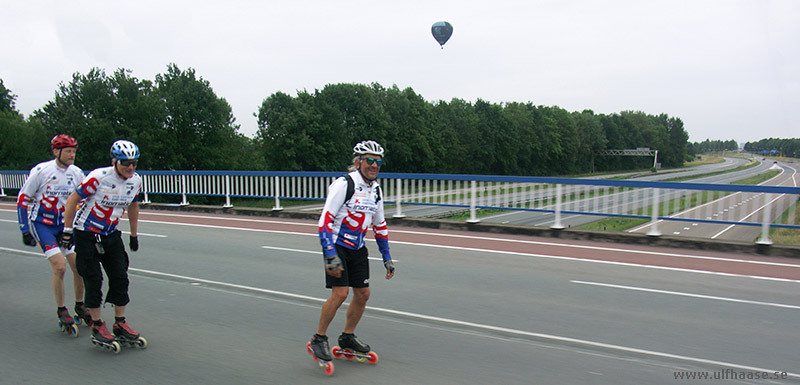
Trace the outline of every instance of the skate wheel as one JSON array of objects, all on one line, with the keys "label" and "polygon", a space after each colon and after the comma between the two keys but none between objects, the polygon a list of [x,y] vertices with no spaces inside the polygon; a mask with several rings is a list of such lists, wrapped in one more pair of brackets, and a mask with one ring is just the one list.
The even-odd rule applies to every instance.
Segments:
[{"label": "skate wheel", "polygon": [[136,344],[137,344],[140,349],[146,349],[148,345],[146,339],[142,337],[139,337],[139,338]]},{"label": "skate wheel", "polygon": [[82,318],[77,314],[75,314],[73,318],[75,320],[75,324],[77,325],[81,325],[82,323]]},{"label": "skate wheel", "polygon": [[339,359],[341,359],[343,355],[341,348],[338,346],[334,346],[331,350],[331,352],[334,358]]},{"label": "skate wheel", "polygon": [[344,355],[346,359],[351,361],[352,360],[355,358],[354,352],[352,350],[348,349],[344,349],[343,352]]},{"label": "skate wheel", "polygon": [[324,364],[324,368],[325,372],[328,376],[332,376],[334,372],[334,366],[332,362],[329,361]]},{"label": "skate wheel", "polygon": [[364,357],[359,355],[355,357],[355,360],[360,363],[363,363],[367,361],[367,357]]},{"label": "skate wheel", "polygon": [[379,360],[377,353],[370,351],[368,354],[369,358],[368,356],[367,361],[371,364],[377,364]]},{"label": "skate wheel", "polygon": [[[313,351],[311,347],[311,342],[308,342],[307,345],[307,352],[308,354],[313,356]],[[316,357],[315,358],[316,360]]]},{"label": "skate wheel", "polygon": [[121,352],[121,347],[119,343],[116,341],[114,341],[110,343],[110,345],[109,350],[113,351],[115,354],[119,354],[120,350]]},{"label": "skate wheel", "polygon": [[79,331],[77,325],[73,324],[74,325],[70,325],[69,332],[73,337],[77,338],[79,333]]}]

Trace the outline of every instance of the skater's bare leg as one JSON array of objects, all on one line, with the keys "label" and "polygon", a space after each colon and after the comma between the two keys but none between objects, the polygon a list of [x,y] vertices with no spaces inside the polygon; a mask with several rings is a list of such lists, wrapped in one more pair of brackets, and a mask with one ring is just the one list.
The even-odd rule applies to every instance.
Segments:
[{"label": "skater's bare leg", "polygon": [[363,288],[353,288],[353,298],[348,307],[346,316],[347,316],[343,332],[350,334],[354,333],[354,330],[361,318],[365,310],[366,304],[370,296],[370,291],[368,286]]},{"label": "skater's bare leg", "polygon": [[126,306],[114,306],[115,316],[116,317],[124,317],[125,315]]},{"label": "skater's bare leg", "polygon": [[100,321],[101,317],[101,308],[97,307],[99,308],[89,308],[88,310],[91,315],[93,322]]},{"label": "skater's bare leg", "polygon": [[64,257],[60,252],[49,257],[48,260],[50,262],[53,273],[52,280],[52,286],[57,307],[64,307],[64,285],[63,281],[66,269],[66,263]]},{"label": "skater's bare leg", "polygon": [[76,263],[76,255],[73,251],[73,253],[67,254],[66,258],[70,267],[72,271],[73,281],[73,285],[75,297],[76,302],[84,302],[84,283],[82,278],[77,271]]},{"label": "skater's bare leg", "polygon": [[345,286],[341,287],[337,286],[332,288],[330,296],[322,306],[317,332],[320,335],[326,335],[327,329],[334,318],[338,309],[346,299],[349,293],[349,288]]}]

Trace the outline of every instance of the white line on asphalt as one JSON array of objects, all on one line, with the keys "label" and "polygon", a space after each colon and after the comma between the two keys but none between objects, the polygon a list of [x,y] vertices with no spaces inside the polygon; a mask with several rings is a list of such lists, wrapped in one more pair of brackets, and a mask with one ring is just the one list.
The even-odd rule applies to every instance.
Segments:
[{"label": "white line on asphalt", "polygon": [[[615,351],[683,361],[704,364],[762,372],[774,372],[774,370],[694,357],[615,345],[554,335],[530,332],[521,330],[457,320],[383,308],[367,306],[370,311],[406,317],[481,330],[540,339],[556,343],[576,344],[596,348],[606,349]],[[303,295],[236,284],[179,275],[136,268],[130,268],[130,272],[137,272],[147,275],[180,280],[193,283],[204,283],[217,286],[268,294],[289,298],[305,300],[323,303],[325,299]],[[0,250],[26,254],[39,255],[37,253],[1,247]],[[800,379],[800,374],[788,373],[788,377]]]},{"label": "white line on asphalt", "polygon": [[[466,251],[473,251],[487,253],[491,253],[541,258],[559,260],[585,262],[623,266],[638,267],[652,269],[693,273],[724,276],[750,278],[763,280],[783,282],[800,283],[800,280],[796,280],[781,278],[757,276],[728,273],[690,269],[660,266],[648,265],[633,263],[590,259],[551,255],[505,251],[484,249],[470,248],[459,246],[453,246],[426,244],[399,241],[394,241],[394,243],[404,244],[418,246],[451,249]],[[793,267],[800,267],[798,264]]]},{"label": "white line on asphalt", "polygon": [[[763,209],[771,205],[776,201],[784,196],[786,194],[782,194],[775,198],[771,201],[754,210],[748,215],[736,222],[742,222],[748,218],[758,213]],[[735,226],[736,225],[730,225],[724,229],[711,237],[711,239],[715,239]]]},{"label": "white line on asphalt", "polygon": [[[262,248],[267,249],[296,252],[303,253],[321,255],[321,250],[319,251],[312,251],[297,249],[287,248],[268,246],[262,246]],[[369,257],[368,260],[382,261],[382,258],[373,257]],[[398,262],[398,260],[394,259],[393,260],[394,262]]]},{"label": "white line on asphalt", "polygon": [[[24,250],[8,248],[4,247],[0,247],[0,250],[5,251],[24,254],[32,255],[37,256],[43,256],[42,252],[41,251],[35,252]],[[40,248],[36,250],[41,250]]]},{"label": "white line on asphalt", "polygon": [[[139,232],[138,235],[148,236],[155,237],[164,238],[168,237],[167,235],[155,234],[147,233],[143,233]],[[12,220],[0,219],[0,222],[17,223],[19,222]],[[5,210],[0,210],[0,211],[4,211]]]},{"label": "white line on asphalt", "polygon": [[646,288],[603,283],[573,280],[569,281],[578,284],[621,289],[646,292],[672,295],[706,299],[723,301],[741,303],[775,307],[793,309],[800,309],[800,306],[776,303],[764,302],[732,298],[706,295],[681,292]]},{"label": "white line on asphalt", "polygon": [[271,249],[284,251],[288,251],[304,253],[313,254],[321,254],[321,251],[312,251],[295,249],[278,247],[266,246],[262,246],[262,248],[267,249]]},{"label": "white line on asphalt", "polygon": [[[694,259],[702,259],[720,261],[790,267],[800,268],[800,265],[765,261],[756,261],[727,258],[702,256],[663,252],[616,248],[610,247],[566,244],[550,242],[510,239],[506,239],[491,237],[468,235],[413,231],[409,230],[390,230],[391,233],[398,233],[427,236],[482,240],[525,244],[540,245],[606,251],[665,256]],[[244,219],[235,219],[252,222],[256,222],[310,226],[317,227],[317,224],[312,224],[292,222],[266,220]],[[210,217],[198,216],[198,218],[217,219],[221,219],[218,217]],[[169,222],[159,222],[155,221],[154,223],[171,223]],[[188,215],[180,215],[178,216],[195,217]]]},{"label": "white line on asphalt", "polygon": [[[527,331],[452,319],[377,307],[367,306],[370,312],[374,312],[410,318],[461,327],[465,327],[473,329],[531,338],[548,341],[552,343],[565,343],[628,353],[681,361],[761,372],[776,372],[772,369],[754,367],[727,362],[713,360],[629,347],[573,338]],[[307,300],[323,303],[326,299],[291,293],[210,280],[133,268],[128,270],[152,276],[158,276],[195,283],[204,283],[220,287],[224,287],[279,296],[289,298]],[[795,378],[800,378],[800,374],[792,373],[787,373],[788,377]]]},{"label": "white line on asphalt", "polygon": [[[449,246],[400,241],[392,241],[393,244],[403,244],[415,246],[462,250],[501,254],[514,255],[560,260],[584,262],[655,269],[696,273],[714,275],[749,278],[773,281],[800,283],[800,280],[746,275],[689,269],[649,265],[621,262],[570,257],[562,256],[528,253],[472,248],[468,248],[460,246]],[[312,236],[317,237],[317,234],[295,232],[275,230],[253,229],[211,225],[193,224],[153,221],[144,221],[154,223],[218,229],[229,229],[233,230],[285,234],[303,236]],[[660,253],[640,251],[622,250],[620,251],[639,252],[644,254],[661,255],[668,255],[671,253]],[[749,263],[760,263],[756,261],[735,260],[730,261]],[[789,267],[800,268],[800,265],[780,264]],[[696,258],[717,259],[726,260],[720,258],[702,257]],[[689,257],[677,254],[675,256],[690,258]],[[471,238],[479,239],[483,237],[468,237]],[[764,264],[774,264],[772,263],[764,262]]]},{"label": "white line on asphalt", "polygon": [[[691,259],[698,259],[762,265],[779,266],[793,268],[800,268],[800,264],[793,264],[776,262],[727,258],[673,253],[599,246],[580,245],[528,240],[508,239],[481,236],[400,230],[389,230],[393,233],[400,233],[424,236],[430,236],[482,240],[502,242],[570,248],[638,254],[664,256]],[[318,228],[317,224],[281,221],[241,218],[204,216],[195,215],[160,213],[147,212],[147,214],[192,218],[217,219],[247,222],[294,225]],[[211,228],[261,232],[266,232],[307,236],[319,236],[315,233],[304,233],[287,231],[251,229],[238,227],[182,223],[147,220],[140,219],[139,222]],[[13,210],[1,210],[0,211],[15,211]],[[399,241],[391,241],[392,244]]]}]

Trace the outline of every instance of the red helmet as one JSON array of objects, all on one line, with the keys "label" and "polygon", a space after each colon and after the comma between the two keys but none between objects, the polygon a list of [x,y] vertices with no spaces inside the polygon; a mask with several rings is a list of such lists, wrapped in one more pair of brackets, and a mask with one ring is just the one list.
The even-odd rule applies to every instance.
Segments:
[{"label": "red helmet", "polygon": [[60,134],[53,137],[51,141],[51,149],[59,149],[67,147],[77,147],[78,145],[77,141],[72,137],[68,135],[64,134]]}]

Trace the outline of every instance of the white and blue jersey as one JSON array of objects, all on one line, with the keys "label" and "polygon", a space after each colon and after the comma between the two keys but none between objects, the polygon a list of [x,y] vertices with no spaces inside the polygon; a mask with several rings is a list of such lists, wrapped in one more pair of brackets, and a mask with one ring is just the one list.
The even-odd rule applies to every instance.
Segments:
[{"label": "white and blue jersey", "polygon": [[138,196],[141,191],[142,183],[141,177],[136,172],[130,179],[125,179],[118,175],[112,166],[93,170],[80,184],[75,191],[84,201],[76,214],[74,228],[78,230],[87,231],[103,235],[109,235],[115,231],[121,217]]},{"label": "white and blue jersey", "polygon": [[28,177],[19,192],[17,202],[18,222],[22,233],[31,232],[30,223],[37,223],[49,226],[63,227],[63,220],[64,206],[67,199],[84,177],[82,170],[73,164],[63,168],[59,167],[55,159],[39,164],[32,168]]},{"label": "white and blue jersey", "polygon": [[319,222],[319,236],[325,258],[336,255],[335,245],[340,245],[349,249],[358,250],[365,246],[365,237],[370,226],[373,228],[378,247],[384,261],[391,260],[388,243],[388,231],[385,219],[383,201],[379,199],[380,194],[378,182],[366,183],[358,171],[354,171],[349,174],[354,182],[354,189],[352,197],[346,202],[347,188],[347,181],[345,177],[338,178],[329,187],[328,195]]}]

